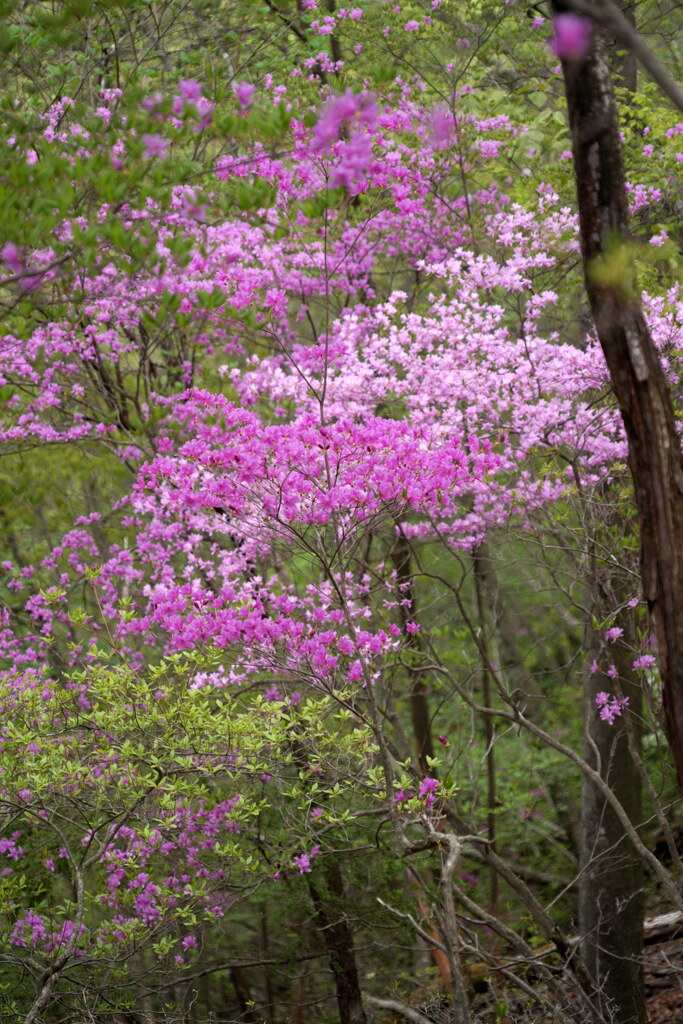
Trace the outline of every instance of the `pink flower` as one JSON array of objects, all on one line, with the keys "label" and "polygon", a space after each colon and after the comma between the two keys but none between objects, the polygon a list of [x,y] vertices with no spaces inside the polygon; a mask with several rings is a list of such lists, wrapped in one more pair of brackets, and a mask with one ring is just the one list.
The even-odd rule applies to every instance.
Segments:
[{"label": "pink flower", "polygon": [[156,92],[158,93],[144,99],[141,104],[143,108],[150,114],[163,104],[163,96],[161,92]]},{"label": "pink flower", "polygon": [[419,788],[419,796],[425,798],[425,802],[429,805],[433,803],[435,799],[435,793],[439,786],[438,780],[426,776],[422,781]]},{"label": "pink flower", "polygon": [[331,187],[343,186],[348,188],[354,183],[364,181],[372,160],[372,137],[360,132],[355,132],[349,141],[344,147],[341,153],[341,159],[338,165],[332,169],[330,176],[330,183]]},{"label": "pink flower", "polygon": [[650,654],[645,654],[634,660],[632,667],[635,670],[640,670],[652,667],[656,665],[656,657]]},{"label": "pink flower", "polygon": [[166,159],[168,155],[166,151],[169,144],[168,140],[163,139],[159,134],[143,134],[141,140],[145,146],[143,154],[144,158],[149,159],[156,157]]},{"label": "pink flower", "polygon": [[[377,115],[373,94],[365,92],[355,94],[348,88],[343,95],[333,96],[325,104],[322,110],[321,115],[313,131],[312,148],[316,151],[323,151],[329,149],[334,141],[338,139],[340,130],[343,124],[353,120],[373,128]],[[356,137],[355,147],[359,145]]]},{"label": "pink flower", "polygon": [[15,243],[7,242],[3,248],[1,254],[3,261],[14,274],[20,273],[24,269],[24,265],[19,254],[19,251]]},{"label": "pink flower", "polygon": [[355,660],[349,665],[348,675],[348,679],[353,682],[359,681],[363,676],[363,668],[361,663],[359,660]]},{"label": "pink flower", "polygon": [[298,867],[300,874],[309,873],[311,872],[310,863],[310,856],[304,853],[293,857],[294,864]]},{"label": "pink flower", "polygon": [[618,627],[612,627],[605,632],[605,637],[608,642],[614,643],[617,639],[623,635],[623,629]]},{"label": "pink flower", "polygon": [[415,31],[419,29],[419,23],[415,20],[409,20],[405,26],[405,31]]},{"label": "pink flower", "polygon": [[254,92],[256,87],[252,84],[247,82],[240,82],[233,85],[233,90],[238,101],[242,109],[245,110],[249,108],[251,104]]},{"label": "pink flower", "polygon": [[454,119],[451,112],[445,103],[440,103],[433,108],[430,115],[430,119],[431,141],[433,145],[437,145],[443,142],[449,142],[453,139],[454,133]]},{"label": "pink flower", "polygon": [[629,701],[628,697],[620,699],[606,692],[602,691],[596,695],[595,702],[599,710],[599,717],[610,725],[614,723],[615,718],[621,716],[624,709],[628,707]]},{"label": "pink flower", "polygon": [[414,622],[408,622],[406,625],[406,631],[411,634],[415,634],[419,633],[421,628],[419,624]]},{"label": "pink flower", "polygon": [[195,103],[201,98],[201,85],[194,79],[180,81],[178,88],[181,95],[185,100],[191,103]]},{"label": "pink flower", "polygon": [[566,61],[577,61],[586,56],[590,49],[592,33],[592,21],[588,18],[570,13],[556,15],[553,19],[555,37],[550,43],[550,48],[555,55]]}]

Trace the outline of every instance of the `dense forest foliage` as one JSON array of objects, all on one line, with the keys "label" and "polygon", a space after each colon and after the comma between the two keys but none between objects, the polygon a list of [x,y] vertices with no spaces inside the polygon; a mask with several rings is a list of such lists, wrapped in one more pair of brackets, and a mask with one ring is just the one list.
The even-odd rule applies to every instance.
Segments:
[{"label": "dense forest foliage", "polygon": [[495,0],[263,0],[0,0],[0,307],[0,707],[0,1018],[4,1024],[518,1024],[661,1024],[683,1020],[683,815],[683,476],[679,416],[683,342],[683,103],[681,7],[665,0]]}]

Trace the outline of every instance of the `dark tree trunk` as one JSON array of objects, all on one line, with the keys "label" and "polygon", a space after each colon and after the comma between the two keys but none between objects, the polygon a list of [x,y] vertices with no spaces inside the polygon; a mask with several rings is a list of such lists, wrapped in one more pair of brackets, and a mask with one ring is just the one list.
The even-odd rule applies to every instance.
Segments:
[{"label": "dark tree trunk", "polygon": [[[491,674],[488,668],[491,662],[488,646],[487,616],[485,612],[485,594],[493,573],[493,567],[485,545],[480,545],[473,554],[473,567],[479,627],[481,632],[482,656],[482,696],[484,706],[490,709],[494,707],[491,690]],[[496,791],[495,730],[493,717],[487,714],[484,718],[484,733],[486,745],[487,783],[487,837],[491,851],[496,852],[496,814],[497,798]],[[498,917],[499,909],[499,881],[497,872],[491,866],[490,873],[490,896],[489,911],[492,916]]]},{"label": "dark tree trunk", "polygon": [[416,600],[412,584],[411,551],[410,543],[403,533],[399,522],[398,531],[391,553],[392,559],[397,571],[397,579],[401,596],[411,602],[409,607],[399,604],[398,612],[401,624],[403,635],[409,637],[406,647],[411,651],[409,674],[409,691],[410,709],[413,733],[420,770],[423,776],[435,776],[435,769],[429,766],[428,759],[434,758],[434,750],[428,692],[423,679],[423,671],[415,662],[415,655],[419,655],[421,644],[419,633],[411,635],[406,633],[406,625],[417,616]]},{"label": "dark tree trunk", "polygon": [[353,934],[346,915],[346,896],[343,876],[339,864],[333,860],[325,860],[324,873],[328,892],[324,896],[310,878],[309,889],[316,913],[317,923],[325,942],[334,979],[340,1020],[340,1024],[366,1024],[353,941]]},{"label": "dark tree trunk", "polygon": [[[616,248],[628,241],[628,212],[617,113],[607,60],[606,42],[596,27],[592,51],[585,58],[563,64],[577,188],[582,256],[591,310],[625,426],[641,536],[641,569],[644,591],[655,626],[663,688],[664,719],[681,790],[683,786],[683,560],[683,462],[671,396],[660,362],[645,322],[637,292],[635,275],[625,270],[620,281],[595,274],[601,260],[608,263]],[[552,0],[555,13],[566,11],[560,0]]]},{"label": "dark tree trunk", "polygon": [[262,1018],[261,1014],[256,1012],[249,984],[245,974],[239,967],[233,966],[230,970],[230,975],[240,1007],[242,1019],[246,1024],[260,1024]]},{"label": "dark tree trunk", "polygon": [[[642,959],[644,904],[644,874],[642,864],[616,815],[590,780],[584,776],[582,787],[582,847],[579,908],[582,959],[594,982],[596,999],[605,1018],[619,1024],[646,1024]],[[629,640],[627,620],[618,622],[625,630],[623,638],[601,650],[600,639],[588,620],[584,655],[584,758],[609,784],[635,826],[641,822],[641,780],[629,748],[629,730],[631,743],[638,744],[642,699],[641,689],[631,670],[632,655],[625,641]],[[622,695],[629,698],[629,709],[611,725],[600,719],[595,700],[600,691],[615,693],[615,680],[606,674],[607,658],[617,667]],[[613,613],[613,605],[601,590],[600,580],[593,578],[588,604],[596,619],[605,621],[605,612]],[[600,661],[603,671],[591,671],[591,664]]]}]

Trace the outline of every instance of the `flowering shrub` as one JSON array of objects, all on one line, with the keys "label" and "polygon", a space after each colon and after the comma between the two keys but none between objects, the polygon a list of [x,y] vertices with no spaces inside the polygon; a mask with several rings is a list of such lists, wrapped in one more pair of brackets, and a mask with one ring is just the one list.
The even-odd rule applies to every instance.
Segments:
[{"label": "flowering shrub", "polygon": [[[70,446],[127,476],[107,509],[87,510],[30,561],[9,556],[1,565],[11,605],[1,619],[0,842],[4,899],[0,927],[17,965],[72,975],[110,996],[126,986],[140,950],[149,951],[156,971],[173,980],[199,956],[201,937],[256,891],[309,883],[380,814],[403,847],[431,841],[455,785],[451,741],[440,735],[440,756],[398,748],[404,704],[415,700],[429,672],[448,681],[461,718],[479,708],[440,636],[415,599],[413,575],[441,587],[435,602],[468,586],[456,572],[502,533],[531,544],[545,519],[576,524],[600,490],[621,478],[627,447],[593,331],[567,328],[563,279],[577,287],[577,217],[550,179],[537,182],[524,201],[506,191],[507,159],[534,158],[525,127],[506,115],[481,116],[466,87],[435,103],[401,78],[388,90],[326,88],[303,110],[289,100],[286,85],[262,85],[235,79],[222,108],[196,78],[185,78],[172,91],[134,97],[104,88],[95,117],[79,120],[69,97],[54,103],[31,134],[11,145],[23,188],[47,188],[41,163],[61,172],[44,221],[3,242],[1,285],[13,301],[0,349],[1,442],[11,457],[31,448]],[[683,301],[676,287],[643,300],[671,384],[678,385]],[[590,24],[569,14],[555,19],[555,53],[578,61],[590,47]],[[312,2],[303,4],[311,30],[324,37],[365,16],[360,7],[319,17]],[[24,865],[38,863],[56,902],[49,912],[20,883]],[[629,698],[601,691],[595,701],[602,722],[627,718]],[[663,193],[638,182],[630,190],[635,211],[655,210]],[[397,13],[406,34],[412,40],[432,25]],[[312,79],[339,70],[331,60],[309,59]],[[621,625],[604,631],[605,655],[624,640]],[[407,570],[396,551],[402,540],[420,554]],[[634,649],[633,670],[651,669],[655,657]],[[489,830],[472,797],[472,831]],[[502,686],[498,710],[516,719]],[[191,145],[203,152],[204,164],[186,157]],[[478,649],[488,673],[496,660]]]}]

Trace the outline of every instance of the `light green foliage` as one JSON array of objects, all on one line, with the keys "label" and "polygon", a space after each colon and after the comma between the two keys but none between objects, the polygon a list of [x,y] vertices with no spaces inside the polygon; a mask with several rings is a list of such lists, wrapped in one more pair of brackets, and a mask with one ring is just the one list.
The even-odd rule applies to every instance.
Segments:
[{"label": "light green foliage", "polygon": [[[49,905],[54,925],[75,917],[87,927],[84,943],[96,960],[115,954],[123,970],[136,945],[150,943],[164,970],[178,924],[187,929],[215,919],[210,878],[220,871],[221,889],[240,894],[270,882],[276,869],[296,878],[292,857],[311,847],[317,839],[323,850],[343,842],[363,804],[371,808],[378,798],[372,766],[376,753],[370,732],[349,720],[332,698],[311,696],[290,707],[245,693],[205,691],[201,679],[226,653],[193,653],[168,657],[141,675],[106,646],[91,646],[86,667],[62,674],[58,682],[43,678],[36,687],[16,692],[11,675],[3,683],[0,701],[13,709],[0,756],[0,773],[12,782],[18,808],[27,803],[37,808],[32,827],[21,836],[31,877],[15,874],[2,881],[0,919],[7,939],[15,907],[24,902],[22,892],[27,889],[33,909],[43,914]],[[236,801],[230,813],[231,825],[201,858],[209,876],[184,886],[184,898],[151,922],[128,920],[126,944],[108,942],[106,920],[108,850],[127,846],[119,837],[131,828],[144,855],[138,866],[157,884],[159,905],[176,892],[163,881],[173,867],[182,871],[182,819],[175,823],[179,807],[195,812],[219,806],[226,800]],[[85,903],[76,907],[64,888],[70,867],[84,881]],[[181,844],[163,857],[149,854],[158,836]],[[55,876],[41,867],[46,858],[63,865]],[[312,805],[325,807],[324,820],[311,820]],[[127,879],[135,878],[135,860],[123,861]],[[67,863],[58,860],[58,847],[70,851]],[[67,900],[61,908],[54,904],[61,891]],[[50,806],[49,817],[39,809]]]}]

